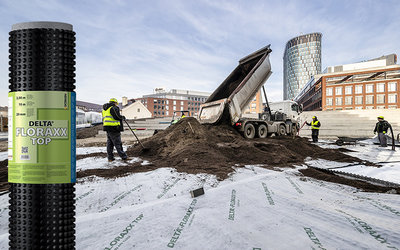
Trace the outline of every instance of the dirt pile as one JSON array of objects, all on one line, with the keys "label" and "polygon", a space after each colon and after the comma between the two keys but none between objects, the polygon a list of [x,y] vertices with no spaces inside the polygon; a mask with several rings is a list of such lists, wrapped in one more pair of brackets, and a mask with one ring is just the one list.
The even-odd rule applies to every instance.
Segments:
[{"label": "dirt pile", "polygon": [[83,139],[87,138],[94,137],[98,134],[98,131],[103,129],[103,126],[101,125],[97,125],[89,128],[84,128],[77,130],[76,137],[78,139]]},{"label": "dirt pile", "polygon": [[128,156],[137,156],[142,158],[148,160],[158,167],[175,167],[178,171],[196,174],[201,173],[215,174],[220,179],[225,179],[233,171],[232,166],[240,166],[252,164],[259,164],[269,168],[280,167],[289,167],[298,164],[302,164],[306,157],[319,158],[336,161],[345,162],[360,162],[360,159],[346,155],[337,150],[329,149],[323,149],[313,144],[309,143],[307,139],[298,137],[294,138],[288,137],[273,137],[265,139],[258,139],[248,140],[243,138],[235,129],[228,125],[213,126],[211,125],[201,125],[195,118],[185,118],[178,122],[178,123],[155,135],[142,141],[145,147],[150,150],[144,152],[138,144],[128,149]]}]

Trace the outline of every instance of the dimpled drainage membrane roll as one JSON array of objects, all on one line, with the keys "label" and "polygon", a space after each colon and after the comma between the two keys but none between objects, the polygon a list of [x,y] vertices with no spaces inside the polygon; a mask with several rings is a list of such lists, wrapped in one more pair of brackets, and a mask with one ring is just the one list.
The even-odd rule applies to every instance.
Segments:
[{"label": "dimpled drainage membrane roll", "polygon": [[9,244],[10,249],[75,249],[75,179],[76,174],[75,163],[75,79],[75,34],[72,30],[72,25],[52,22],[32,22],[13,25],[9,41],[10,51],[10,75],[9,112],[12,116],[12,120],[9,126],[9,151],[8,155],[9,167],[10,197]]}]

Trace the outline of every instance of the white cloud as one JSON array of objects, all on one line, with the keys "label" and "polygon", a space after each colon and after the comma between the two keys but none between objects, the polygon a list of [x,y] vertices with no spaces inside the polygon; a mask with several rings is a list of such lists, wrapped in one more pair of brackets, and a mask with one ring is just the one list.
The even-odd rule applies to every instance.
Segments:
[{"label": "white cloud", "polygon": [[[270,43],[272,44],[271,64],[274,72],[266,84],[269,99],[276,101],[282,99],[282,58],[285,44],[289,39],[302,33],[323,32],[322,49],[323,67],[363,60],[398,51],[400,17],[395,13],[400,13],[400,8],[396,1],[385,1],[381,3],[374,1],[284,1],[185,1],[181,0],[167,1],[113,1],[109,0],[95,1],[8,1],[0,2],[0,31],[3,35],[0,44],[0,76],[4,79],[8,79],[8,45],[7,36],[13,23],[38,20],[48,20],[68,22],[74,25],[77,39],[76,55],[77,69],[77,95],[79,100],[103,103],[111,96],[119,98],[123,96],[136,97],[150,93],[156,87],[163,86],[169,88],[189,89],[212,92],[232,71],[240,58]],[[5,83],[0,91],[1,96],[5,96],[8,91]],[[0,105],[6,105],[6,98],[0,98]]]}]

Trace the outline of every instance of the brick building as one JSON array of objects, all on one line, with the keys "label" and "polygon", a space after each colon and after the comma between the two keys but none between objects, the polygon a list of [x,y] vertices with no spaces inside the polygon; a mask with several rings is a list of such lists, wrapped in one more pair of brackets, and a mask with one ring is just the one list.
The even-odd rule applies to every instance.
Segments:
[{"label": "brick building", "polygon": [[324,74],[315,75],[300,92],[295,99],[299,104],[302,104],[305,111],[332,110],[371,109],[395,109],[400,108],[400,65],[396,65],[397,58],[395,54],[360,63],[329,67],[326,69]]},{"label": "brick building", "polygon": [[141,98],[136,98],[135,100],[140,102],[152,113],[153,117],[169,117],[173,116],[174,111],[190,111],[192,116],[196,116],[200,108],[200,104],[204,103],[210,94],[208,93],[196,91],[182,90],[173,89],[168,92],[161,88],[155,89],[155,94],[145,95]]},{"label": "brick building", "polygon": [[253,100],[249,103],[248,108],[243,112],[246,114],[257,114],[262,113],[263,109],[263,103],[261,95],[261,90],[259,90]]}]

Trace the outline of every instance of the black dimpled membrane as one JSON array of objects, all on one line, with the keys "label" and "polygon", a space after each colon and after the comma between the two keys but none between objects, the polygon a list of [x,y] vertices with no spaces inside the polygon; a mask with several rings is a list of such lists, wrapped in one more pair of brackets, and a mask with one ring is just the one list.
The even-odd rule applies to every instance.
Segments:
[{"label": "black dimpled membrane", "polygon": [[[10,183],[9,244],[10,249],[75,249],[75,183],[57,184],[28,184]],[[10,32],[10,58],[9,66],[10,73],[9,88],[11,92],[24,91],[75,91],[75,33],[69,30],[49,29],[22,29]]]},{"label": "black dimpled membrane", "polygon": [[73,31],[53,29],[24,29],[10,32],[9,44],[10,74],[9,87],[11,92],[18,91],[74,91],[75,87],[75,34]]}]

